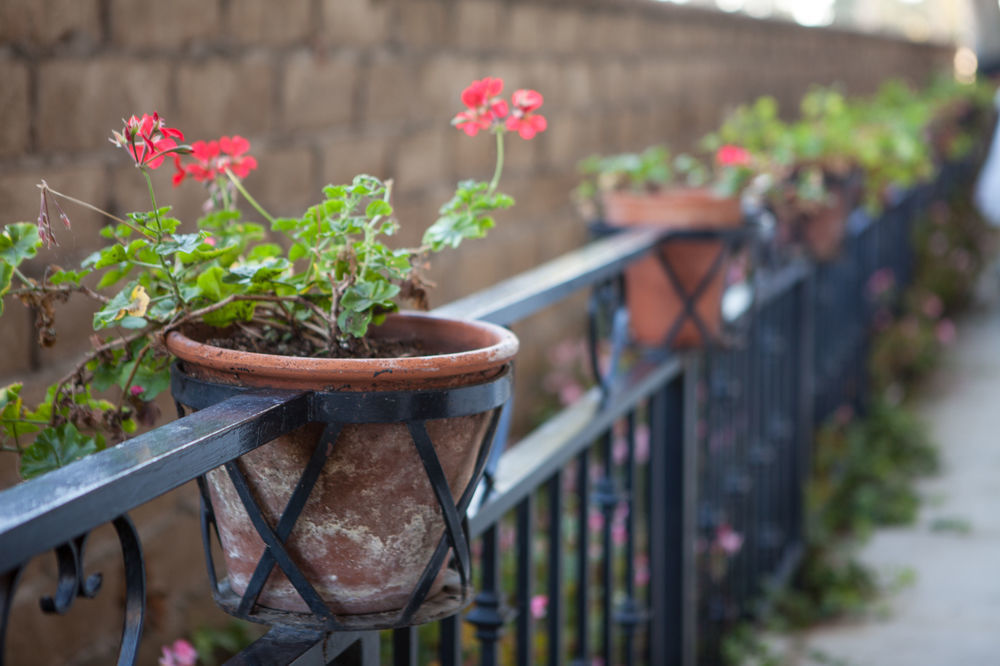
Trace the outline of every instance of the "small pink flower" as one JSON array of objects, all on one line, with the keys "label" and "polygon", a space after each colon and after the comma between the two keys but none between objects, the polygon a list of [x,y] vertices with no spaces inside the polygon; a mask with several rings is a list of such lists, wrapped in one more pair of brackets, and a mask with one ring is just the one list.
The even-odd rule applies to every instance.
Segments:
[{"label": "small pink flower", "polygon": [[628,442],[626,438],[620,435],[616,435],[613,440],[612,447],[612,454],[614,465],[622,465],[626,463],[628,455]]},{"label": "small pink flower", "polygon": [[129,390],[132,396],[137,397],[141,395],[145,391],[144,387],[137,385],[132,385]]},{"label": "small pink flower", "polygon": [[957,331],[953,322],[948,319],[943,319],[935,326],[935,334],[938,341],[943,345],[950,345],[956,339]]},{"label": "small pink flower", "polygon": [[604,519],[603,514],[596,510],[590,510],[588,517],[588,527],[591,532],[599,532],[604,526]]},{"label": "small pink flower", "polygon": [[535,90],[521,89],[514,92],[512,99],[513,109],[506,121],[506,129],[510,131],[517,131],[522,139],[529,140],[547,128],[547,122],[544,116],[539,115],[534,112],[543,104],[543,96]]},{"label": "small pink flower", "polygon": [[548,598],[546,595],[534,595],[530,601],[530,611],[533,618],[538,619],[544,618],[547,612]]},{"label": "small pink flower", "polygon": [[195,666],[198,656],[197,652],[190,642],[182,639],[178,639],[170,646],[163,646],[161,656],[158,662],[159,666]]},{"label": "small pink flower", "polygon": [[717,151],[715,157],[717,163],[722,166],[749,166],[751,161],[750,153],[745,149],[739,146],[728,144],[720,147]]},{"label": "small pink flower", "polygon": [[725,553],[730,556],[734,555],[741,549],[743,542],[743,536],[739,533],[732,529],[730,525],[724,523],[719,525],[716,531],[716,535],[715,544]]},{"label": "small pink flower", "polygon": [[574,381],[570,381],[560,388],[559,393],[560,402],[563,406],[567,406],[573,404],[583,396],[584,390],[580,384]]},{"label": "small pink flower", "polygon": [[961,273],[970,273],[973,267],[972,255],[966,250],[960,248],[954,250],[951,254],[952,265]]},{"label": "small pink flower", "polygon": [[848,404],[843,404],[833,414],[834,421],[840,426],[844,426],[850,423],[853,419],[854,415],[854,411],[852,406]]},{"label": "small pink flower", "polygon": [[867,284],[867,289],[869,294],[874,297],[882,296],[892,290],[895,284],[895,278],[892,269],[887,268],[883,268],[874,272],[870,277]]},{"label": "small pink flower", "polygon": [[650,430],[648,424],[642,424],[637,427],[635,432],[636,442],[635,458],[637,463],[642,464],[648,462],[650,454]]},{"label": "small pink flower", "polygon": [[623,524],[616,523],[612,525],[611,534],[613,543],[617,546],[624,546],[627,541],[628,535],[626,526]]},{"label": "small pink flower", "polygon": [[943,305],[941,300],[936,294],[930,294],[923,301],[921,309],[926,316],[931,319],[937,319],[943,314]]}]

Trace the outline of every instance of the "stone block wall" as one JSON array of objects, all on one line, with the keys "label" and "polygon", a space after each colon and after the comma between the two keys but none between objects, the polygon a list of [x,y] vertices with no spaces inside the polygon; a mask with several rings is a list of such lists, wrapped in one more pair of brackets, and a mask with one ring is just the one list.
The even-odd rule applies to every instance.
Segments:
[{"label": "stone block wall", "polygon": [[[250,139],[261,167],[246,180],[248,186],[274,214],[294,214],[313,202],[322,186],[364,172],[395,179],[395,205],[404,230],[399,243],[415,243],[459,178],[490,176],[493,146],[488,137],[470,138],[448,126],[465,84],[484,76],[503,76],[509,90],[526,86],[543,92],[550,130],[530,142],[509,141],[508,167],[502,188],[518,200],[487,239],[437,257],[431,277],[438,285],[431,302],[439,305],[550,259],[586,241],[585,227],[568,202],[577,160],[592,153],[628,150],[663,141],[688,150],[735,105],[762,94],[775,95],[789,113],[809,85],[840,82],[849,93],[868,93],[889,76],[919,81],[950,62],[951,48],[752,19],[641,0],[231,0],[0,0],[0,222],[36,219],[39,181],[44,178],[54,188],[119,213],[148,206],[141,178],[107,139],[125,116],[156,110],[191,141],[238,133]],[[143,663],[152,663],[157,646],[191,630],[189,619],[219,624],[222,615],[207,608],[204,574],[172,565],[199,547],[189,487],[141,511],[157,607],[147,633]],[[89,327],[86,307],[72,307],[59,325],[64,344],[56,351],[35,348],[28,314],[11,306],[0,321],[0,382],[55,375],[88,345],[86,335],[70,334]],[[117,638],[118,618],[105,617],[99,630],[68,629],[44,619],[11,636],[58,635],[58,640],[11,641],[11,663],[102,663]],[[100,218],[67,203],[74,231],[57,230],[61,248],[48,259],[69,266],[92,250]],[[532,383],[545,346],[538,337],[554,340],[573,326],[532,321],[518,381]],[[204,194],[192,182],[172,191],[168,173],[157,173],[157,195],[185,220],[196,215]],[[54,589],[52,562],[43,561],[21,595],[20,614],[33,614],[38,591]],[[107,588],[102,605],[115,607],[118,562],[110,555],[88,565],[105,570]],[[0,460],[0,476],[12,479],[9,460]],[[78,625],[93,619],[77,608]],[[180,533],[191,535],[181,552]],[[91,551],[114,553],[106,544]]]}]

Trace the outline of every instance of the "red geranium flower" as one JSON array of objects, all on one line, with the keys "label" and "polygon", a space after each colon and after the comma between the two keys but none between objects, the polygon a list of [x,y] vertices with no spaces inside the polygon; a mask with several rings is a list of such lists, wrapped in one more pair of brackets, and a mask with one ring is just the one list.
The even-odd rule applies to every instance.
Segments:
[{"label": "red geranium flower", "polygon": [[255,158],[246,154],[250,148],[249,140],[237,135],[232,137],[225,136],[216,141],[199,141],[192,144],[191,149],[195,162],[183,165],[178,164],[178,170],[174,176],[173,183],[177,187],[188,175],[200,182],[214,181],[218,177],[224,176],[227,168],[240,178],[244,178],[258,165]]},{"label": "red geranium flower", "polygon": [[723,166],[749,166],[751,161],[750,153],[745,149],[739,146],[728,144],[720,147],[717,152],[715,157],[717,163]]},{"label": "red geranium flower", "polygon": [[534,113],[543,103],[543,96],[535,90],[519,89],[512,96],[513,111],[506,121],[506,128],[511,131],[517,131],[522,138],[529,140],[547,128],[547,122],[545,117]]},{"label": "red geranium flower", "polygon": [[125,148],[138,166],[146,166],[152,169],[158,168],[167,154],[173,153],[175,162],[179,162],[177,141],[183,141],[183,134],[177,129],[168,127],[155,111],[152,115],[144,114],[140,119],[133,115],[126,121],[122,132],[113,131],[110,141],[116,146]]},{"label": "red geranium flower", "polygon": [[474,136],[481,130],[488,130],[494,122],[503,119],[509,112],[507,102],[499,97],[503,87],[503,79],[488,77],[481,80],[475,81],[464,90],[461,96],[462,101],[469,109],[456,115],[452,122],[457,128],[463,130],[470,136]]}]

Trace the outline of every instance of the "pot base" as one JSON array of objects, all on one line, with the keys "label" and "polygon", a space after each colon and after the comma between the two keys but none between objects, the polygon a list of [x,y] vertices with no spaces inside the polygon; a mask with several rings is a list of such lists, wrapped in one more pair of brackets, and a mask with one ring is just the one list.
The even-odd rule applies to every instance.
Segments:
[{"label": "pot base", "polygon": [[458,572],[446,568],[443,578],[443,584],[439,592],[426,599],[407,622],[400,623],[399,611],[336,616],[335,623],[314,614],[280,610],[257,605],[251,614],[240,613],[239,609],[242,597],[233,590],[227,578],[220,581],[212,593],[216,603],[226,612],[235,617],[263,624],[289,626],[320,631],[365,631],[393,629],[433,622],[452,616],[469,606],[474,598],[474,590],[471,585],[462,586]]}]

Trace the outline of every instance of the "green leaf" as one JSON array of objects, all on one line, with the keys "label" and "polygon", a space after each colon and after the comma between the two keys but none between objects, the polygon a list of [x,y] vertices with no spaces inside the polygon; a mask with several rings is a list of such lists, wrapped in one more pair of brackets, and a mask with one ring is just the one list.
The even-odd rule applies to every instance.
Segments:
[{"label": "green leaf", "polygon": [[123,263],[104,272],[97,285],[97,289],[103,289],[116,283],[127,277],[134,267],[132,263]]},{"label": "green leaf", "polygon": [[124,261],[127,257],[125,248],[120,245],[116,244],[103,249],[98,252],[98,258],[93,267],[98,269],[118,264]]},{"label": "green leaf", "polygon": [[21,457],[20,474],[26,480],[67,465],[99,450],[96,440],[81,433],[71,424],[66,423],[55,428],[45,429],[38,434],[33,444],[25,449]]},{"label": "green leaf", "polygon": [[284,231],[282,232],[292,231],[302,225],[302,220],[295,218],[276,218],[272,224],[272,230],[277,231]]},{"label": "green leaf", "polygon": [[132,302],[132,293],[138,283],[134,281],[128,284],[106,304],[102,309],[94,313],[93,320],[93,329],[98,330],[111,326],[117,325],[123,317],[118,314],[127,309]]},{"label": "green leaf", "polygon": [[263,243],[253,247],[247,256],[248,260],[254,261],[258,261],[274,257],[279,257],[282,253],[282,247],[274,243]]},{"label": "green leaf", "polygon": [[9,290],[12,282],[14,267],[3,261],[0,265],[0,315],[2,315],[4,310],[3,297]]},{"label": "green leaf", "polygon": [[[141,400],[151,400],[170,387],[170,380],[169,365],[164,358],[152,361],[146,356],[133,376],[131,385],[141,387],[144,391],[140,394]],[[124,389],[124,383],[128,378],[135,363],[134,361],[125,365],[118,385]]]},{"label": "green leaf", "polygon": [[34,257],[41,246],[42,242],[39,236],[37,225],[31,223],[21,222],[6,225],[0,235],[0,261],[10,265],[16,267],[23,261]]},{"label": "green leaf", "polygon": [[366,217],[370,219],[381,216],[383,217],[391,215],[393,211],[392,206],[387,202],[383,200],[374,200],[369,203],[366,209]]},{"label": "green leaf", "polygon": [[339,329],[353,337],[359,338],[364,336],[372,319],[372,312],[368,310],[361,311],[343,310],[338,317],[337,321]]},{"label": "green leaf", "polygon": [[91,270],[82,270],[78,271],[58,269],[48,276],[48,282],[53,285],[57,285],[67,283],[71,283],[78,286],[83,278],[90,274]]},{"label": "green leaf", "polygon": [[240,300],[228,304],[218,309],[205,314],[202,318],[204,322],[212,326],[223,327],[227,326],[237,321],[249,321],[253,316],[256,305],[253,301]]},{"label": "green leaf", "polygon": [[212,266],[201,273],[196,280],[197,286],[200,287],[205,296],[214,301],[219,301],[229,294],[234,292],[236,288],[222,282],[222,280],[226,273],[224,269],[218,266]]},{"label": "green leaf", "polygon": [[145,318],[128,315],[117,321],[117,324],[125,329],[136,330],[144,328],[148,323]]}]

